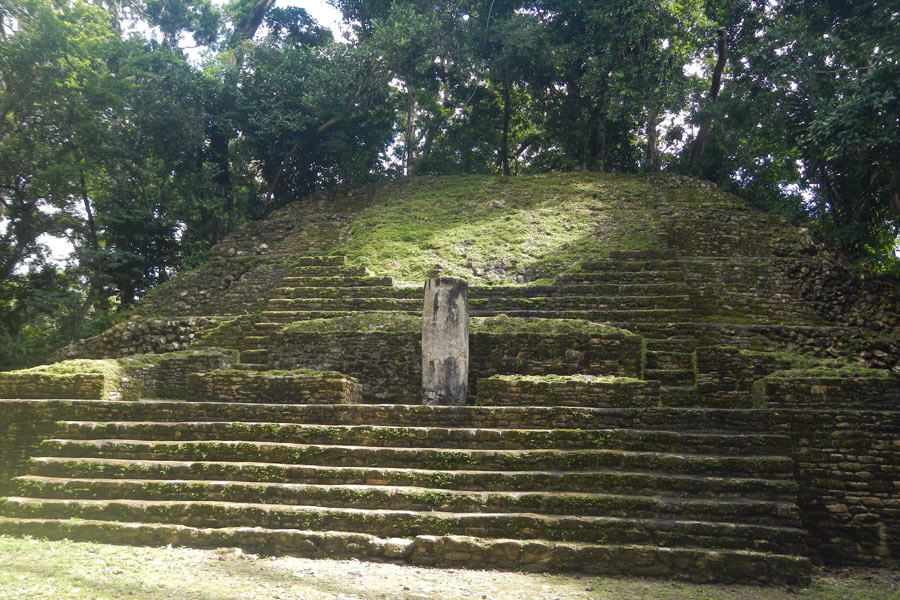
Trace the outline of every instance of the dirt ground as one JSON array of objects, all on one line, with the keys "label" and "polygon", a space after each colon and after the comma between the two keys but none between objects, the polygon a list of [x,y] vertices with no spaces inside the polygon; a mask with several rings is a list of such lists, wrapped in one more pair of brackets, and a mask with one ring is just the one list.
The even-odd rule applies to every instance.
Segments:
[{"label": "dirt ground", "polygon": [[315,560],[287,557],[260,557],[231,548],[212,550],[177,548],[141,548],[63,541],[48,541],[0,536],[0,599],[99,599],[262,600],[370,600],[383,599],[422,600],[526,600],[637,599],[670,600],[706,599],[715,600],[900,600],[900,569],[816,571],[811,586],[805,588],[699,585],[661,580],[530,574],[488,571],[437,569],[343,560]]}]

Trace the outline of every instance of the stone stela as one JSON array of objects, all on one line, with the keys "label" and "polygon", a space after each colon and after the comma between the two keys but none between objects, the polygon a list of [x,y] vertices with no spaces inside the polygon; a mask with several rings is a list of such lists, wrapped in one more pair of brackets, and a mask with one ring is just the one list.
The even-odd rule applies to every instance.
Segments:
[{"label": "stone stela", "polygon": [[422,341],[423,403],[427,405],[462,405],[466,404],[468,377],[469,349],[468,296],[466,280],[447,277],[430,278],[425,284]]}]

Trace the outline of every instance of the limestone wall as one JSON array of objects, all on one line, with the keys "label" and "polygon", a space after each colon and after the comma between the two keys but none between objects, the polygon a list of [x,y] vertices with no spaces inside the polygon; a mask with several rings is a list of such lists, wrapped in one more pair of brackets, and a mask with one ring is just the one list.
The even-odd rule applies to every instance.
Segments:
[{"label": "limestone wall", "polygon": [[809,533],[808,543],[811,556],[820,562],[837,565],[853,564],[891,566],[900,558],[900,440],[896,437],[900,427],[900,412],[874,411],[782,411],[777,418],[793,439],[795,472],[800,489],[799,500],[804,525]]},{"label": "limestone wall", "polygon": [[900,377],[885,370],[869,369],[841,361],[783,353],[749,351],[730,347],[700,347],[696,351],[698,397],[701,405],[713,407],[748,408],[754,405],[778,408],[852,408],[882,410],[900,410]]},{"label": "limestone wall", "polygon": [[811,373],[804,377],[794,371],[782,374],[776,372],[754,383],[753,390],[755,405],[773,408],[811,409],[900,410],[900,378],[874,375],[869,376],[849,374],[845,376]]},{"label": "limestone wall", "polygon": [[585,406],[609,408],[616,407],[654,406],[660,405],[660,384],[656,381],[645,381],[629,378],[601,377],[580,375],[567,377],[563,376],[543,376],[499,375],[478,380],[478,395],[475,404],[493,406]]},{"label": "limestone wall", "polygon": [[689,286],[692,307],[697,321],[726,321],[741,324],[766,324],[779,323],[799,325],[823,325],[825,321],[812,304],[805,301],[795,281],[785,275],[785,271],[797,265],[807,265],[810,259],[802,259],[771,257],[735,257],[699,258],[681,257],[679,263],[685,271],[685,281]]},{"label": "limestone wall", "polygon": [[209,317],[181,317],[177,318],[144,320],[136,319],[117,324],[99,335],[81,340],[58,351],[54,356],[55,361],[77,358],[114,358],[136,354],[162,354],[186,349],[194,342],[199,332],[214,325],[219,320]]},{"label": "limestone wall", "polygon": [[195,373],[188,376],[186,397],[196,401],[232,402],[295,403],[310,403],[333,404],[356,403],[361,400],[361,387],[355,379],[336,373],[285,371],[269,371],[257,372],[224,370],[215,372]]},{"label": "limestone wall", "polygon": [[[813,558],[823,563],[893,566],[900,557],[900,443],[896,438],[900,427],[900,411],[806,410],[750,410],[746,411],[651,408],[633,408],[617,412],[621,427],[664,427],[687,429],[782,432],[790,437],[790,453],[795,462],[795,476],[799,486],[799,501],[804,527],[809,531],[808,546]],[[0,400],[0,494],[9,494],[11,478],[24,472],[27,457],[37,455],[40,439],[52,436],[58,420],[167,420],[182,415],[183,407],[155,404],[91,401]],[[438,422],[423,421],[422,406],[409,406],[409,424],[473,426],[473,412],[465,407],[447,407],[457,409],[434,417]],[[591,415],[576,412],[563,414],[572,422],[532,422],[542,413],[514,413],[508,427],[558,426],[591,428]],[[377,407],[347,405],[346,423],[372,423]],[[192,412],[194,420],[216,420],[217,410],[215,403],[198,403]],[[253,406],[247,406],[245,420],[252,421]],[[290,408],[286,406],[284,419],[290,421]],[[334,417],[332,410],[324,418]]]},{"label": "limestone wall", "polygon": [[760,352],[751,352],[729,347],[701,347],[696,349],[696,360],[698,397],[702,405],[711,407],[750,408],[753,403],[751,395],[753,384],[758,380],[776,371],[789,368],[795,364],[794,356]]},{"label": "limestone wall", "polygon": [[141,397],[146,398],[181,399],[192,398],[188,384],[190,376],[195,373],[229,368],[239,361],[237,351],[210,348],[155,355],[137,355],[123,358],[118,361],[130,376],[139,382],[141,390]]},{"label": "limestone wall", "polygon": [[843,358],[870,368],[892,370],[900,376],[900,340],[884,332],[879,333],[857,327],[834,326],[752,325],[729,323],[696,323],[695,329],[698,346],[730,346],[746,350],[800,354],[823,358]]},{"label": "limestone wall", "polygon": [[[387,332],[288,332],[280,333],[268,352],[275,369],[293,369],[302,368],[339,371],[360,380],[365,401],[416,403],[421,402],[421,334],[415,331]],[[642,338],[638,336],[611,335],[607,337],[575,334],[549,335],[522,333],[471,333],[470,338],[469,391],[472,396],[477,395],[477,380],[499,374],[544,375],[562,375],[579,374],[639,377],[642,371]]]}]

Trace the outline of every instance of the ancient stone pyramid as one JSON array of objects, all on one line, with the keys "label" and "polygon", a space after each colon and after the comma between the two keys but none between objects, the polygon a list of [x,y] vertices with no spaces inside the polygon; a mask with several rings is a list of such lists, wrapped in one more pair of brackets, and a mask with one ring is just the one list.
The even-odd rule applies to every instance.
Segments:
[{"label": "ancient stone pyramid", "polygon": [[[807,233],[692,179],[556,175],[521,179],[522,185],[559,189],[546,202],[565,205],[570,189],[575,222],[562,222],[560,232],[581,227],[587,233],[557,254],[497,260],[498,267],[450,260],[444,269],[470,268],[470,405],[433,407],[421,405],[421,285],[396,285],[388,267],[410,279],[404,256],[386,257],[374,271],[357,239],[382,225],[369,219],[392,197],[479,179],[431,179],[318,194],[235,232],[206,264],[147,296],[130,320],[65,350],[60,357],[99,359],[0,376],[2,450],[0,532],[142,544],[233,545],[264,552],[411,562],[419,565],[653,575],[701,581],[794,582],[808,579],[811,562],[890,564],[900,556],[900,294],[895,287],[863,277],[812,241]],[[504,199],[475,198],[490,220],[531,219],[513,182]]]}]

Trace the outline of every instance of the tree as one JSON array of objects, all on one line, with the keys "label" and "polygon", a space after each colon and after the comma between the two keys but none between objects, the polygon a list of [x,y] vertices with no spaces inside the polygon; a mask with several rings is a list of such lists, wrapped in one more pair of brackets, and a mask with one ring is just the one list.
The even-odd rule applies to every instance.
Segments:
[{"label": "tree", "polygon": [[704,107],[697,120],[707,124],[717,115],[709,133],[712,144],[704,155],[690,160],[700,175],[729,186],[763,206],[798,216],[808,207],[815,226],[838,245],[858,257],[873,254],[889,256],[896,243],[900,221],[900,134],[896,125],[900,116],[897,62],[900,33],[895,10],[890,4],[864,2],[818,3],[807,0],[784,0],[770,3],[730,2],[716,8],[716,16],[729,42],[727,83],[718,99]]}]

